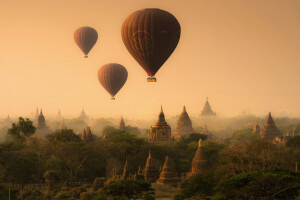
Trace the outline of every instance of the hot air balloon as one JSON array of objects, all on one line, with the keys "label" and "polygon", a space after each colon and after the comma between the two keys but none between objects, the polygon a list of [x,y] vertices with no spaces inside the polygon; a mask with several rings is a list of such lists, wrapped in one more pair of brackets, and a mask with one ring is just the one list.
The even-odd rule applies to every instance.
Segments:
[{"label": "hot air balloon", "polygon": [[79,27],[74,33],[74,39],[76,43],[85,55],[85,56],[83,57],[88,58],[88,54],[93,47],[97,41],[98,37],[97,31],[94,29],[90,27]]},{"label": "hot air balloon", "polygon": [[104,65],[98,69],[98,77],[99,81],[101,84],[111,96],[111,100],[115,100],[114,96],[118,93],[118,91],[122,88],[126,81],[128,76],[128,73],[125,67],[119,64],[115,63],[111,63]]},{"label": "hot air balloon", "polygon": [[167,59],[168,59],[175,49],[179,41],[180,37],[181,30],[180,25],[176,18],[173,15],[166,11],[158,9],[144,9],[135,12],[128,16],[123,23],[121,32],[123,41],[126,47],[135,60],[139,63],[149,76],[147,80],[149,82],[156,82],[156,78],[152,76],[154,76]]}]

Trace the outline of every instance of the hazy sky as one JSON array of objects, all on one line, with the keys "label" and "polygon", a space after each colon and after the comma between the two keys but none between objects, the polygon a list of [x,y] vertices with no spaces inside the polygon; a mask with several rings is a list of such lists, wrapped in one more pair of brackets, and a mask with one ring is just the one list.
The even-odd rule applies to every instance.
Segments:
[{"label": "hazy sky", "polygon": [[[162,104],[167,116],[179,114],[182,110],[182,106],[186,104],[189,114],[196,117],[201,111],[207,95],[213,108],[220,116],[234,116],[245,110],[261,116],[270,111],[276,115],[300,116],[300,0],[87,0],[0,0],[0,116],[11,115],[24,115],[32,113],[37,106],[43,108],[45,114],[54,114],[60,109],[64,115],[78,115],[83,107],[90,116],[123,116],[132,118],[147,117],[156,117]],[[158,83],[146,83],[147,75],[126,49],[121,39],[121,26],[125,18],[133,12],[145,8],[158,8],[171,12],[181,24],[181,38],[175,51],[156,75]],[[126,67],[129,74],[127,82],[117,95],[115,101],[111,101],[109,95],[98,82],[97,73],[99,67],[110,62],[120,63]],[[88,59],[83,59],[83,54],[74,42],[73,33],[80,26],[90,26],[96,29],[99,35],[98,41],[90,53]]]}]

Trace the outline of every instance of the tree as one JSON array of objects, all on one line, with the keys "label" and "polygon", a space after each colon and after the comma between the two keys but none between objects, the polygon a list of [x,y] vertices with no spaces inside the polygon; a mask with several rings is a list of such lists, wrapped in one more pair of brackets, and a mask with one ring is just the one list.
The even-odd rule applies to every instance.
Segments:
[{"label": "tree", "polygon": [[141,198],[146,195],[153,195],[155,191],[151,188],[151,184],[149,182],[143,181],[136,181],[128,179],[122,179],[117,182],[111,184],[104,187],[103,190],[106,194],[106,195],[114,197],[126,197],[128,200]]},{"label": "tree", "polygon": [[248,173],[237,175],[224,180],[219,183],[216,188],[216,192],[220,194],[228,199],[236,199],[247,200],[249,199],[266,200],[280,199],[285,200],[296,199],[296,197],[300,195],[300,173],[297,173],[282,169],[274,169],[270,170],[267,170]]},{"label": "tree", "polygon": [[46,137],[50,143],[55,144],[63,143],[68,142],[82,142],[82,141],[79,136],[74,133],[72,129],[61,129],[63,130],[58,130],[53,133],[50,134],[46,136]]},{"label": "tree", "polygon": [[300,136],[296,136],[292,138],[287,141],[286,144],[287,147],[295,148],[299,148],[300,150]]},{"label": "tree", "polygon": [[214,193],[214,186],[216,183],[216,181],[212,174],[209,174],[205,175],[200,175],[193,177],[181,185],[181,194],[177,195],[175,199],[183,199],[192,197],[200,195],[202,198],[209,197]]},{"label": "tree", "polygon": [[15,140],[24,141],[35,133],[36,129],[33,125],[33,122],[27,118],[25,120],[23,117],[19,117],[19,120],[17,124],[13,122],[11,128],[8,129],[7,134],[12,136]]}]

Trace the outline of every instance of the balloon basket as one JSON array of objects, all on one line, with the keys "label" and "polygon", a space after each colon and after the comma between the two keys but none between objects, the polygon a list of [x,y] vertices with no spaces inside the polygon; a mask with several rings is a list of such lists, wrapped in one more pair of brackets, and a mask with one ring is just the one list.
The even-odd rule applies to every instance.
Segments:
[{"label": "balloon basket", "polygon": [[111,100],[115,100],[115,98],[113,97],[111,97]]},{"label": "balloon basket", "polygon": [[156,78],[154,77],[148,77],[147,80],[147,82],[156,82]]},{"label": "balloon basket", "polygon": [[87,54],[86,56],[85,54],[84,58],[88,58]]}]

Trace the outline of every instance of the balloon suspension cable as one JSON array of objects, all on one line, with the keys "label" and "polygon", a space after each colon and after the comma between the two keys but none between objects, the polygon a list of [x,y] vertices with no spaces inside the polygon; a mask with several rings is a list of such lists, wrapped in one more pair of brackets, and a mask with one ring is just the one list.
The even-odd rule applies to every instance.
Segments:
[{"label": "balloon suspension cable", "polygon": [[156,82],[156,78],[151,76],[152,77],[149,77],[147,78],[147,82]]},{"label": "balloon suspension cable", "polygon": [[111,100],[115,100],[115,98],[113,97],[111,97]]},{"label": "balloon suspension cable", "polygon": [[88,55],[85,55],[84,58],[88,58]]}]

